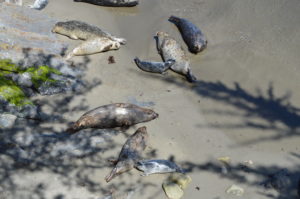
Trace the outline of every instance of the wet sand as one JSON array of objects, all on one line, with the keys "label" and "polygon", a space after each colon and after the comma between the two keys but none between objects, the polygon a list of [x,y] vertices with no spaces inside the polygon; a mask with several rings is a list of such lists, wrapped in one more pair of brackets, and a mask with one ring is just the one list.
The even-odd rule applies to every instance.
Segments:
[{"label": "wet sand", "polygon": [[[57,108],[54,100],[68,96],[53,96],[48,98],[49,104],[53,103],[53,107],[48,107],[49,112],[67,109],[62,115],[66,122],[50,122],[43,127],[51,126],[60,131],[66,128],[66,123],[76,120],[85,112],[98,106],[114,102],[127,102],[144,103],[160,114],[159,119],[130,128],[126,133],[131,134],[140,126],[146,125],[150,136],[150,146],[147,150],[149,158],[172,159],[188,170],[193,181],[185,191],[184,198],[196,199],[203,198],[233,198],[224,191],[234,183],[246,189],[243,198],[292,198],[296,198],[295,182],[284,192],[279,193],[271,189],[267,190],[261,185],[267,174],[286,168],[292,173],[295,178],[299,177],[300,109],[299,77],[300,49],[300,4],[298,0],[271,1],[249,0],[245,1],[231,0],[211,0],[195,1],[163,0],[141,1],[139,7],[129,8],[108,8],[63,0],[53,1],[42,11],[59,20],[81,20],[98,26],[116,35],[127,39],[127,44],[118,50],[89,56],[90,61],[87,65],[85,78],[89,80],[96,78],[102,83],[83,95],[74,96],[70,102],[61,103]],[[23,191],[11,198],[21,198],[32,190],[39,197],[34,188],[43,183],[43,188],[39,189],[45,198],[71,198],[100,198],[113,187],[119,191],[138,186],[140,188],[133,198],[166,198],[161,186],[162,182],[169,175],[152,175],[148,177],[140,177],[139,172],[134,170],[128,174],[124,174],[107,184],[103,178],[112,170],[105,161],[110,157],[117,157],[122,145],[126,139],[126,134],[120,133],[109,138],[114,145],[106,151],[97,151],[92,155],[76,158],[67,158],[58,168],[62,167],[62,172],[45,169],[28,170],[16,172],[13,179]],[[142,59],[160,61],[153,37],[157,31],[167,31],[188,50],[176,27],[167,20],[170,15],[188,18],[202,29],[208,40],[208,48],[197,55],[188,53],[193,71],[199,82],[191,85],[182,77],[170,71],[166,76],[146,73],[137,68],[133,61],[135,55]],[[228,155],[232,160],[232,168],[227,175],[222,175],[217,158]],[[238,164],[251,159],[254,163],[248,173],[241,171]],[[63,39],[70,42],[70,50],[81,42],[58,36]],[[115,57],[116,64],[108,64],[107,58],[111,55]],[[81,142],[92,137],[93,133],[88,132],[85,137],[80,138]],[[82,61],[81,57],[76,57],[74,61]],[[82,105],[80,110],[73,108]]]}]

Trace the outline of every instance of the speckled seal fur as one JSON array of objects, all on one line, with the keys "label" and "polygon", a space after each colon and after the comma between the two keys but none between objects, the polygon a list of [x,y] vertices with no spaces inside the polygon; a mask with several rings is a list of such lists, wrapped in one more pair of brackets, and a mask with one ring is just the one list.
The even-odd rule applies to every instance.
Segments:
[{"label": "speckled seal fur", "polygon": [[105,37],[118,42],[121,44],[126,44],[126,39],[116,37],[105,31],[95,26],[88,24],[84,22],[75,20],[70,20],[72,21],[61,22],[57,22],[54,27],[53,26],[52,32],[67,36],[72,39],[79,40],[77,39],[84,40],[88,40],[97,37]]},{"label": "speckled seal fur", "polygon": [[160,173],[164,173],[177,172],[184,173],[182,169],[177,165],[175,163],[168,160],[141,160],[143,161],[138,161],[135,166],[138,170],[143,171],[143,176],[147,176],[151,174]]},{"label": "speckled seal fur", "polygon": [[134,60],[137,66],[142,70],[147,72],[158,73],[162,74],[166,72],[175,62],[176,61],[171,59],[164,62],[159,62],[143,61],[136,57]]},{"label": "speckled seal fur", "polygon": [[184,75],[189,82],[195,82],[196,78],[192,73],[190,66],[189,60],[185,53],[183,49],[177,41],[164,32],[157,32],[156,36],[157,48],[162,57],[165,61],[170,59],[175,60],[175,62],[171,67],[171,69],[177,73]]}]

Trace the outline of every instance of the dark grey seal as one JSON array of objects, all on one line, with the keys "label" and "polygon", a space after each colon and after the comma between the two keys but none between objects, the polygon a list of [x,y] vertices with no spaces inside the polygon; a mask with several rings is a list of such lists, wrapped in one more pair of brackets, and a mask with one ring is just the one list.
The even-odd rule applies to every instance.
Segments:
[{"label": "dark grey seal", "polygon": [[142,70],[147,72],[158,73],[162,74],[168,70],[175,62],[175,60],[171,59],[170,59],[165,62],[158,62],[142,61],[138,58],[136,57],[134,60],[137,66]]},{"label": "dark grey seal", "polygon": [[128,127],[138,123],[150,121],[158,117],[158,114],[152,110],[140,107],[132,104],[122,103],[117,103],[101,106],[90,111],[81,116],[77,122],[70,127],[67,131],[70,133],[74,133],[82,129],[91,128],[97,128],[101,129],[121,127]]},{"label": "dark grey seal", "polygon": [[143,176],[148,176],[149,174],[162,173],[166,173],[175,172],[184,173],[184,171],[178,166],[175,163],[168,160],[145,160],[141,161],[138,161],[135,166],[138,170],[143,171]]},{"label": "dark grey seal", "polygon": [[118,160],[111,160],[111,162],[115,162],[115,166],[109,175],[105,178],[106,182],[108,182],[114,178],[114,177],[132,169],[133,169],[135,164],[140,160],[141,156],[141,154],[145,149],[147,145],[149,137],[145,125],[144,127],[140,127],[134,134],[129,137],[123,146],[118,158]]},{"label": "dark grey seal", "polygon": [[138,5],[139,1],[137,0],[74,0],[74,2],[83,2],[92,4],[101,6],[118,7],[132,7]]},{"label": "dark grey seal", "polygon": [[205,37],[199,28],[195,25],[186,19],[173,16],[172,15],[169,19],[169,21],[175,24],[181,33],[182,36],[190,51],[191,52],[196,54],[200,52],[206,48],[207,46],[207,41]]}]

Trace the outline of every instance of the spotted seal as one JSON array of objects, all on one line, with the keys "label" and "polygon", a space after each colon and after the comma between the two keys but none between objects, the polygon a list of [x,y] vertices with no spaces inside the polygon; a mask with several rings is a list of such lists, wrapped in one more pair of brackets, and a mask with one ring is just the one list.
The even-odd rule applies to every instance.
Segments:
[{"label": "spotted seal", "polygon": [[48,0],[37,0],[33,3],[35,4],[30,5],[29,7],[33,9],[40,10],[41,10],[47,6],[48,2]]},{"label": "spotted seal", "polygon": [[184,171],[178,166],[173,162],[166,160],[141,160],[143,161],[138,161],[136,165],[135,166],[137,169],[144,172],[142,175],[145,176],[147,176],[151,174],[160,173],[166,173],[175,172],[184,173]]},{"label": "spotted seal", "polygon": [[104,37],[99,37],[101,38],[93,38],[84,42],[75,48],[66,56],[66,60],[70,60],[73,56],[80,56],[93,54],[107,51],[112,50],[116,50],[120,48],[120,43],[109,39]]},{"label": "spotted seal", "polygon": [[157,32],[156,37],[157,47],[158,51],[161,55],[164,61],[171,59],[175,60],[175,62],[170,68],[175,72],[181,74],[185,76],[189,82],[194,82],[196,81],[196,77],[192,74],[189,61],[183,49],[177,41],[164,32]]},{"label": "spotted seal", "polygon": [[103,129],[108,128],[123,127],[127,127],[138,123],[150,121],[158,117],[158,114],[152,110],[140,107],[132,104],[124,103],[116,103],[114,104],[104,105],[89,111],[80,117],[78,121],[70,127],[67,131],[71,133],[74,133],[82,129],[91,128],[98,128]]},{"label": "spotted seal", "polygon": [[189,49],[191,52],[196,54],[200,52],[206,48],[208,43],[205,37],[202,32],[198,27],[188,20],[183,18],[181,18],[174,16],[170,16],[169,21],[175,24],[181,33],[182,36]]},{"label": "spotted seal", "polygon": [[105,179],[107,183],[113,179],[113,178],[120,174],[130,170],[133,169],[135,164],[140,160],[141,156],[141,154],[145,149],[147,145],[148,139],[148,134],[145,126],[137,129],[137,130],[134,134],[129,137],[123,146],[118,158],[119,159],[115,161],[111,161],[115,163],[115,166],[110,173]]},{"label": "spotted seal", "polygon": [[130,7],[138,5],[139,1],[137,0],[74,0],[74,2],[83,2],[92,4],[101,6],[118,7]]},{"label": "spotted seal", "polygon": [[136,57],[134,60],[137,66],[142,70],[147,72],[158,73],[162,74],[163,73],[167,71],[175,62],[176,61],[171,59],[164,62],[158,62],[142,61],[138,58]]},{"label": "spotted seal", "polygon": [[70,20],[72,21],[61,22],[57,22],[54,26],[52,30],[52,32],[67,36],[72,39],[78,40],[78,39],[82,40],[86,40],[97,37],[106,37],[121,44],[126,44],[126,39],[116,37],[105,31],[95,26],[88,24],[84,22],[75,20]]}]

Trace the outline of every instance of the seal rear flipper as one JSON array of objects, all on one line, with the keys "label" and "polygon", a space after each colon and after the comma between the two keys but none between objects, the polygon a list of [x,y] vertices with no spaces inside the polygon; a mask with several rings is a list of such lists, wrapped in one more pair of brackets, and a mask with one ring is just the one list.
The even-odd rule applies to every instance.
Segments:
[{"label": "seal rear flipper", "polygon": [[118,168],[116,167],[114,167],[112,171],[111,170],[110,174],[105,177],[105,179],[107,183],[111,181],[114,177],[120,174],[120,172]]},{"label": "seal rear flipper", "polygon": [[192,74],[190,69],[188,69],[188,71],[186,75],[186,79],[191,83],[193,83],[197,81],[197,78]]}]

